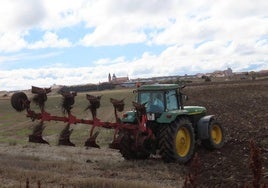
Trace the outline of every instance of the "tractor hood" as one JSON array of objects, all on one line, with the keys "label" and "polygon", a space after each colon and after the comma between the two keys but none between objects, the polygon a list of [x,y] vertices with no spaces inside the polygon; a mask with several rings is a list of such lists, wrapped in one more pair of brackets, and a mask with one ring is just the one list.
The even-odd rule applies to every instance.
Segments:
[{"label": "tractor hood", "polygon": [[206,113],[206,108],[205,107],[197,106],[184,106],[184,110],[188,111],[189,116],[190,115],[194,115],[197,114]]},{"label": "tractor hood", "polygon": [[[201,114],[205,115],[206,113],[206,109],[205,107],[197,106],[184,106],[184,108],[183,110],[177,109],[179,110],[175,110],[164,112],[161,115],[156,121],[159,123],[169,123],[175,120],[178,116],[183,115],[189,115],[189,116]],[[134,123],[135,121],[136,116],[136,112],[134,111],[126,111],[121,120],[122,122],[129,123]]]},{"label": "tractor hood", "polygon": [[170,123],[174,121],[178,116],[185,115],[189,116],[198,115],[200,114],[205,115],[206,113],[206,109],[205,107],[197,106],[184,106],[184,108],[182,111],[181,109],[175,110],[170,111],[166,112],[163,113],[160,118],[157,119],[157,122],[160,123]]}]

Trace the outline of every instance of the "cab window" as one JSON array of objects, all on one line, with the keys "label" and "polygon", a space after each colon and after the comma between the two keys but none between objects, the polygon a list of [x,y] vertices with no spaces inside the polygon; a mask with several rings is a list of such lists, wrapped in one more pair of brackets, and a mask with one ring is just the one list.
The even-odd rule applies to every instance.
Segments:
[{"label": "cab window", "polygon": [[166,93],[166,97],[167,109],[168,111],[173,110],[179,109],[178,108],[178,103],[176,95],[176,91],[172,90],[174,91],[170,91]]},{"label": "cab window", "polygon": [[161,113],[165,110],[164,101],[164,93],[162,92],[141,92],[139,96],[139,102],[143,104],[146,103],[145,108],[146,106],[146,111],[152,113]]}]

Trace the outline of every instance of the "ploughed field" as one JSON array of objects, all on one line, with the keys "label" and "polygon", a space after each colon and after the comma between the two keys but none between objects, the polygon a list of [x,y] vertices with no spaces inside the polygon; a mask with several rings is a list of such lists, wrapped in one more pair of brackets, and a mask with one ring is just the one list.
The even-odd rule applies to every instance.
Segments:
[{"label": "ploughed field", "polygon": [[201,147],[197,148],[201,163],[201,170],[199,180],[201,185],[208,186],[235,187],[240,187],[244,186],[244,182],[250,182],[250,186],[253,178],[252,172],[249,167],[250,163],[250,152],[249,141],[253,140],[257,146],[261,148],[263,182],[268,182],[268,80],[264,81],[252,81],[225,83],[211,83],[208,85],[199,85],[186,88],[184,92],[189,95],[189,100],[187,104],[192,105],[199,104],[197,105],[205,106],[210,114],[215,114],[217,118],[222,124],[225,129],[226,137],[226,142],[223,148],[219,150],[211,152],[208,152]]},{"label": "ploughed field", "polygon": [[[184,165],[164,163],[159,156],[151,156],[148,160],[140,161],[125,161],[117,150],[108,149],[107,145],[112,140],[113,134],[112,130],[100,129],[101,133],[97,141],[102,149],[91,148],[85,149],[82,144],[87,138],[89,129],[88,125],[73,125],[74,130],[71,139],[78,147],[57,146],[57,138],[61,130],[65,125],[61,123],[51,122],[47,123],[43,138],[50,142],[50,145],[28,143],[27,140],[33,126],[36,122],[32,122],[24,116],[25,112],[19,113],[12,109],[8,98],[1,98],[0,106],[0,187],[25,187],[27,178],[31,187],[36,187],[39,181],[42,187],[150,187],[183,187],[187,174],[192,170],[191,163]],[[250,152],[249,141],[253,140],[260,149],[262,164],[262,183],[268,183],[268,80],[255,81],[207,83],[188,85],[183,92],[189,96],[189,100],[184,105],[196,105],[205,106],[209,114],[214,114],[225,129],[226,138],[224,147],[220,150],[208,151],[197,142],[196,151],[199,164],[196,168],[197,172],[193,183],[199,187],[243,187],[246,183],[252,187],[253,174],[250,168]],[[131,106],[131,101],[135,98],[131,90],[102,91],[103,96],[98,114],[99,118],[105,121],[114,121],[112,105],[108,102],[110,97],[121,99],[126,97],[125,102],[127,111]],[[84,94],[79,94],[76,98],[76,102],[72,112],[79,117],[90,117],[89,113],[83,111],[87,105]],[[60,115],[60,99],[58,95],[48,96],[47,111]]]}]

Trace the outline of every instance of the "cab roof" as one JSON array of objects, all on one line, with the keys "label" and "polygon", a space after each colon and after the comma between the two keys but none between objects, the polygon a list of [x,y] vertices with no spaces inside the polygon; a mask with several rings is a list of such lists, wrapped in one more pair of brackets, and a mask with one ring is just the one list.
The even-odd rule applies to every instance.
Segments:
[{"label": "cab roof", "polygon": [[175,90],[179,88],[179,85],[175,84],[153,84],[151,85],[143,85],[141,86],[136,90],[141,91],[155,91],[170,90]]}]

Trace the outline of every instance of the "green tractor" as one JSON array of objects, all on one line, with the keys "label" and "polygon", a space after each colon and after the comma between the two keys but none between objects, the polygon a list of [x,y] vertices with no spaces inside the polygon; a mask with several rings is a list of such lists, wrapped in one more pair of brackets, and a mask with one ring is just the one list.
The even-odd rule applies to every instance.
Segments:
[{"label": "green tractor", "polygon": [[[218,149],[222,147],[224,143],[224,133],[223,128],[219,122],[215,119],[214,115],[207,115],[206,107],[196,106],[184,106],[183,103],[188,97],[181,92],[184,87],[182,87],[176,84],[155,84],[151,85],[143,85],[136,90],[137,94],[137,104],[143,104],[146,110],[146,128],[151,130],[153,136],[151,136],[147,139],[142,141],[138,140],[143,137],[134,137],[124,132],[118,133],[122,135],[122,139],[120,143],[120,151],[124,158],[129,159],[142,159],[146,158],[151,154],[159,153],[165,162],[172,162],[185,163],[189,161],[193,156],[195,148],[195,142],[200,139],[203,146],[210,150]],[[121,120],[124,124],[135,124],[139,123],[138,120],[137,109],[126,112]],[[138,142],[143,143],[139,149],[131,147]]]}]

